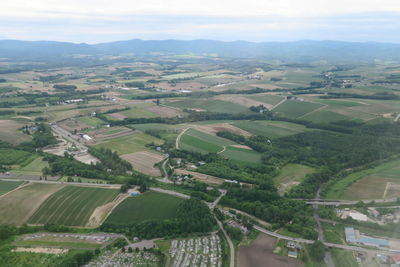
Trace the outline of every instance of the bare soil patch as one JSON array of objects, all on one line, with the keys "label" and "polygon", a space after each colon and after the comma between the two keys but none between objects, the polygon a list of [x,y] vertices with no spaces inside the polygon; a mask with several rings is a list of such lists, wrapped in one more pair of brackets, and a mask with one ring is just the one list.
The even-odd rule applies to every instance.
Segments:
[{"label": "bare soil patch", "polygon": [[277,239],[271,237],[264,234],[260,234],[257,238],[251,245],[247,246],[241,246],[238,251],[238,267],[296,267],[301,267],[305,265],[301,261],[282,256],[277,255],[272,253]]},{"label": "bare soil patch", "polygon": [[208,175],[201,173],[189,171],[182,169],[177,169],[174,171],[178,174],[188,174],[193,175],[194,178],[208,184],[217,185],[219,185],[223,183],[225,181],[222,179],[214,176]]},{"label": "bare soil patch", "polygon": [[134,169],[145,174],[147,174],[153,176],[161,176],[161,171],[153,165],[161,161],[165,158],[163,155],[147,151],[140,151],[142,152],[138,152],[122,155],[121,157],[126,160],[132,164]]},{"label": "bare soil patch", "polygon": [[125,199],[129,196],[129,193],[125,194],[119,194],[115,200],[104,205],[96,208],[89,219],[87,225],[85,226],[93,228],[100,226],[106,218],[111,213],[113,209],[117,206]]},{"label": "bare soil patch", "polygon": [[345,199],[355,200],[364,199],[378,199],[396,197],[400,194],[400,185],[399,180],[395,179],[384,178],[376,176],[369,176],[358,180],[345,190],[343,197]]},{"label": "bare soil patch", "polygon": [[112,114],[107,114],[110,116],[118,120],[122,120],[128,117],[124,115],[119,113],[110,113]]},{"label": "bare soil patch", "polygon": [[219,123],[219,124],[199,125],[195,126],[196,129],[207,133],[210,134],[215,135],[217,132],[222,131],[228,131],[233,133],[242,135],[248,137],[248,136],[252,136],[252,134],[246,131],[239,128],[228,123]]},{"label": "bare soil patch", "polygon": [[77,131],[81,131],[81,130],[86,128],[90,128],[90,126],[75,119],[68,119],[57,123],[62,128],[70,132],[72,132],[76,129]]},{"label": "bare soil patch", "polygon": [[245,149],[252,150],[249,146],[245,145],[241,145],[239,144],[237,145],[231,145],[231,147],[235,147]]},{"label": "bare soil patch", "polygon": [[174,117],[179,115],[180,114],[181,114],[178,110],[171,108],[163,106],[150,106],[145,109],[151,112],[155,113],[162,117]]},{"label": "bare soil patch", "polygon": [[55,254],[62,254],[68,252],[68,249],[53,248],[41,247],[34,247],[28,248],[22,247],[18,247],[12,250],[15,252],[29,252],[36,253]]},{"label": "bare soil patch", "polygon": [[166,82],[162,82],[158,84],[157,83],[157,87],[161,89],[168,90],[190,90],[190,91],[194,90],[198,90],[203,89],[208,87],[207,85],[197,82],[184,82],[180,83],[172,84]]},{"label": "bare soil patch", "polygon": [[253,84],[249,86],[256,87],[268,90],[279,89],[283,88],[282,87],[272,84]]}]

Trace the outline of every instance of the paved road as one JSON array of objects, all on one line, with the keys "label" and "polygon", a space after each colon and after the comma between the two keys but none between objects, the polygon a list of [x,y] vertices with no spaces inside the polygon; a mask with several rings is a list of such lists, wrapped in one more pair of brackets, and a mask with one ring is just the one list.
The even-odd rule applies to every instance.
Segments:
[{"label": "paved road", "polygon": [[235,251],[234,246],[230,238],[223,227],[222,223],[215,217],[216,220],[227,241],[230,249],[230,267],[235,267]]},{"label": "paved road", "polygon": [[53,184],[57,184],[76,185],[86,186],[97,187],[105,187],[116,188],[120,188],[121,184],[102,184],[90,183],[80,182],[82,183],[76,182],[65,182],[59,181],[39,180],[33,180],[17,178],[8,179],[6,178],[0,178],[0,180],[9,181],[25,181],[35,183]]},{"label": "paved road", "polygon": [[[324,234],[320,219],[320,217],[318,211],[319,209],[319,205],[313,205],[313,216],[316,222],[318,234],[318,240],[322,242],[324,242]],[[328,267],[335,267],[335,265],[333,261],[331,253],[328,251],[326,251],[325,254],[324,261]],[[316,200],[320,200],[320,194],[321,188],[319,188],[316,193]]]},{"label": "paved road", "polygon": [[189,199],[190,197],[191,196],[181,193],[171,190],[168,190],[159,188],[151,187],[150,190],[153,191],[159,192],[162,193],[168,194],[182,198]]},{"label": "paved road", "polygon": [[[319,199],[321,200],[312,199],[314,200],[298,199],[301,200],[305,200],[306,202],[306,204],[313,205],[324,205],[328,206],[347,205],[354,205],[358,203],[360,201],[340,200],[327,200]],[[373,202],[378,203],[387,203],[396,202],[397,200],[397,198],[387,198],[389,199],[385,199],[365,200],[360,200],[366,204],[369,204]]]},{"label": "paved road", "polygon": [[79,142],[79,137],[76,137],[68,131],[55,124],[53,125],[51,125],[52,130],[58,135],[72,143],[82,152],[86,152],[88,149],[86,146]]},{"label": "paved road", "polygon": [[226,195],[225,194],[228,192],[226,190],[220,189],[218,190],[222,193],[221,194],[214,202],[210,203],[208,203],[208,205],[211,210],[214,209],[219,202],[222,197]]}]

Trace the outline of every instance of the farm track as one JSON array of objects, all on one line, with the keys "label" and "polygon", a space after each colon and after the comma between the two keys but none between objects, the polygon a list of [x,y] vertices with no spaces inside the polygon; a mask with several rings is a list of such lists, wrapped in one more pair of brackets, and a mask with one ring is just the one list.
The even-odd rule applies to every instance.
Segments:
[{"label": "farm track", "polygon": [[288,99],[285,98],[278,103],[272,107],[270,111],[274,110],[276,108],[282,104]]},{"label": "farm track", "polygon": [[177,136],[176,141],[176,149],[179,150],[179,143],[181,138],[186,131],[190,129],[190,127],[189,127],[185,129]]}]

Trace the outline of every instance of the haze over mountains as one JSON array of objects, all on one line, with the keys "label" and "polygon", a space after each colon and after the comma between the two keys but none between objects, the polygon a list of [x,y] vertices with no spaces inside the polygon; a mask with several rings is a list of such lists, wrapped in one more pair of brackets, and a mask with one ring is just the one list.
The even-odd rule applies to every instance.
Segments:
[{"label": "haze over mountains", "polygon": [[400,44],[367,42],[363,43],[335,41],[313,41],[277,42],[264,42],[260,43],[241,41],[228,42],[209,40],[194,40],[190,41],[174,40],[147,40],[133,39],[133,40],[94,44],[94,45],[63,42],[43,41],[0,40],[0,57],[15,60],[44,60],[56,57],[70,57],[74,55],[102,55],[106,54],[111,55],[129,54],[142,55],[152,53],[164,53],[185,54],[189,53],[198,54],[210,54],[227,57],[275,59],[287,61],[307,62],[319,60],[344,61],[343,62],[357,60],[365,61],[378,60],[396,60],[400,59]]}]

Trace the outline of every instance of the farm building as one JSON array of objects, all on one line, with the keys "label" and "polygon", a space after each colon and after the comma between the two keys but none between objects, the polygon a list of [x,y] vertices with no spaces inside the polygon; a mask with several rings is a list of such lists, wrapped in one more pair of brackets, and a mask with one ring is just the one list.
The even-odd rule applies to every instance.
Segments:
[{"label": "farm building", "polygon": [[288,251],[288,257],[295,258],[299,257],[298,256],[298,252],[296,251]]},{"label": "farm building", "polygon": [[389,247],[389,241],[385,239],[378,238],[367,236],[362,234],[357,230],[356,230],[352,227],[345,227],[345,231],[346,241],[350,243],[353,243],[367,246],[378,247]]},{"label": "farm building", "polygon": [[131,196],[135,197],[139,195],[139,193],[137,192],[131,192],[130,195]]},{"label": "farm building", "polygon": [[85,134],[82,136],[86,141],[91,141],[92,139],[89,135]]}]

